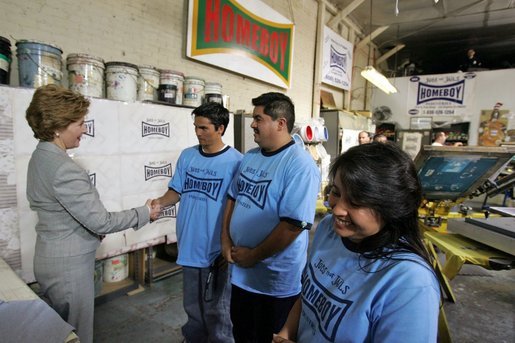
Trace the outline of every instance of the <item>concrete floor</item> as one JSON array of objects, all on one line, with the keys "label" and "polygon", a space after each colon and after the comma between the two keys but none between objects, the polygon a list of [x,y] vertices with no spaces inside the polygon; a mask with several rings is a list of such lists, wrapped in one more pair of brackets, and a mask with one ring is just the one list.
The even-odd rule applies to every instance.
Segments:
[{"label": "concrete floor", "polygon": [[[465,265],[458,276],[450,282],[457,299],[456,303],[446,302],[444,306],[454,342],[480,342],[511,343],[515,342],[515,270],[505,271],[489,271],[477,266]],[[181,328],[186,319],[182,306],[182,274],[180,273],[156,282],[142,292],[131,296],[122,296],[95,308],[95,342],[166,342],[173,343],[182,341]]]}]

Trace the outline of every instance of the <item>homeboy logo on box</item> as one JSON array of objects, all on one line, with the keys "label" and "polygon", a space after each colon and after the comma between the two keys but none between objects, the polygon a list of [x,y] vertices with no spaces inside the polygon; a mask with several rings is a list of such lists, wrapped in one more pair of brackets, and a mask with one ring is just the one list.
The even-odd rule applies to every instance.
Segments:
[{"label": "homeboy logo on box", "polygon": [[290,77],[292,64],[293,46],[293,23],[259,0],[245,1],[245,6],[237,0],[190,0],[189,5],[188,38],[187,56],[193,58],[286,88],[290,87]]},{"label": "homeboy logo on box", "polygon": [[90,175],[89,173],[89,178],[92,185],[95,186],[96,186],[96,173],[91,173]]},{"label": "homeboy logo on box", "polygon": [[244,175],[241,175],[237,182],[238,191],[238,195],[241,195],[249,199],[260,208],[263,209],[265,204],[267,194],[269,186],[270,186],[271,180],[255,181],[248,178]]},{"label": "homeboy logo on box", "polygon": [[86,131],[83,133],[88,136],[93,137],[95,136],[95,130],[94,121],[92,118],[91,120],[87,120],[84,122],[85,128],[86,126]]},{"label": "homeboy logo on box", "polygon": [[223,179],[217,178],[212,179],[210,178],[199,178],[189,173],[186,173],[186,178],[184,183],[182,192],[185,193],[192,192],[201,193],[214,200],[217,202],[220,191],[222,185]]},{"label": "homeboy logo on box", "polygon": [[145,165],[144,167],[145,177],[145,181],[159,176],[170,177],[172,176],[172,166],[170,162],[166,165],[154,167]]},{"label": "homeboy logo on box", "polygon": [[142,121],[142,137],[144,137],[152,135],[157,135],[161,136],[170,137],[170,123],[159,124],[159,125],[148,123],[144,121]]},{"label": "homeboy logo on box", "polygon": [[336,68],[340,70],[344,73],[346,73],[347,59],[347,55],[345,54],[339,53],[331,44],[330,51],[330,67],[332,68]]},{"label": "homeboy logo on box", "polygon": [[417,97],[417,104],[420,104],[431,101],[440,100],[448,101],[460,104],[463,104],[464,96],[465,80],[462,80],[451,84],[443,85],[432,85],[420,82],[419,82],[418,86]]},{"label": "homeboy logo on box", "polygon": [[176,218],[176,206],[174,205],[169,205],[171,206],[164,207],[161,212],[158,218],[158,219],[165,218]]},{"label": "homeboy logo on box", "polygon": [[313,266],[310,262],[308,271],[303,273],[302,280],[302,301],[303,305],[310,309],[314,314],[318,320],[318,329],[327,340],[334,343],[338,327],[345,314],[353,302],[342,298],[330,292],[317,278],[324,276],[323,271],[320,275],[320,267],[314,266],[318,269],[314,270]]}]

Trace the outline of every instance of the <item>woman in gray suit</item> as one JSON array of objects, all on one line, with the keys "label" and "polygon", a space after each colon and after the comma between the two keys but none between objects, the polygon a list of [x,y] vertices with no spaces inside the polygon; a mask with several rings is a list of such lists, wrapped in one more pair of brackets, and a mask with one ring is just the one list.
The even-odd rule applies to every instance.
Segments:
[{"label": "woman in gray suit", "polygon": [[104,207],[95,188],[91,183],[88,174],[67,155],[67,149],[77,148],[85,128],[84,120],[90,103],[84,96],[55,85],[47,85],[37,89],[26,112],[26,118],[39,142],[29,162],[27,180],[27,195],[31,209],[38,213],[38,221],[36,228],[37,236],[34,261],[34,273],[44,295],[59,315],[76,328],[80,342],[93,342],[94,286],[94,276],[95,253],[100,244],[100,236],[130,228],[138,229],[148,223],[150,219],[157,219],[160,210],[159,206],[151,207],[149,199],[144,206],[118,212],[108,212]]}]

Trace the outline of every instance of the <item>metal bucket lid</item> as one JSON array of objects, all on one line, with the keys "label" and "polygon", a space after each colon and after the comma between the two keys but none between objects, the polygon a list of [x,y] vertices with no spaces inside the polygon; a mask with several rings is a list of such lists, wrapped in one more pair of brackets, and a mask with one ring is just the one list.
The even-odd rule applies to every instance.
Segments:
[{"label": "metal bucket lid", "polygon": [[16,41],[15,45],[17,46],[20,44],[38,44],[48,46],[55,49],[58,49],[62,55],[63,50],[58,46],[53,44],[52,44],[36,40],[27,40],[24,39]]},{"label": "metal bucket lid", "polygon": [[100,67],[104,70],[104,60],[101,58],[91,55],[84,53],[71,53],[67,55],[67,65],[83,62],[89,62],[93,64],[98,67]]},{"label": "metal bucket lid", "polygon": [[10,47],[11,45],[10,40],[4,37],[0,36],[0,41],[4,43]]},{"label": "metal bucket lid", "polygon": [[138,68],[137,65],[125,62],[115,61],[111,61],[105,63],[106,68],[112,66],[119,66],[132,68],[136,70],[137,72]]},{"label": "metal bucket lid", "polygon": [[163,69],[159,69],[160,73],[163,74],[173,74],[184,78],[184,73],[178,71],[172,70]]},{"label": "metal bucket lid", "polygon": [[140,74],[143,73],[152,74],[150,75],[159,76],[160,74],[160,72],[154,66],[150,65],[139,65],[138,67],[138,71]]},{"label": "metal bucket lid", "polygon": [[185,78],[185,82],[189,82],[196,83],[204,85],[205,83],[204,79],[198,77],[192,76],[186,76]]}]

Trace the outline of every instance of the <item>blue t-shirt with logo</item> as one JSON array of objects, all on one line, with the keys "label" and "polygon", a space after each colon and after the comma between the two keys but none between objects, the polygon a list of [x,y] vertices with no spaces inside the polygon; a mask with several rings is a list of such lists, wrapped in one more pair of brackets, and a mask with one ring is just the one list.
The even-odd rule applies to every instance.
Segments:
[{"label": "blue t-shirt with logo", "polygon": [[177,217],[176,228],[178,247],[178,255],[177,264],[190,267],[204,268],[209,266],[220,253],[221,249],[220,237],[221,233],[221,226],[227,191],[242,158],[242,154],[235,149],[228,146],[219,152],[211,154],[204,153],[199,145],[185,149],[178,160],[175,172],[168,187],[181,195]]},{"label": "blue t-shirt with logo", "polygon": [[350,250],[333,230],[333,215],[327,215],[316,228],[307,265],[302,278],[302,309],[299,323],[297,343],[320,342],[436,342],[440,299],[439,285],[434,273],[423,259],[417,255],[409,252],[395,253],[392,260],[369,260]]},{"label": "blue t-shirt with logo", "polygon": [[[309,229],[314,220],[316,200],[320,187],[320,173],[311,156],[292,140],[291,142],[275,152],[267,153],[258,148],[253,149],[246,153],[227,194],[236,201],[230,224],[230,235],[235,246],[256,247],[268,236],[281,221],[286,221],[302,228]],[[242,268],[235,264],[232,268],[231,283],[250,292],[279,297],[286,297],[298,294],[300,290],[300,279],[307,257],[308,231],[304,230],[286,249],[258,263],[250,268]]]}]

